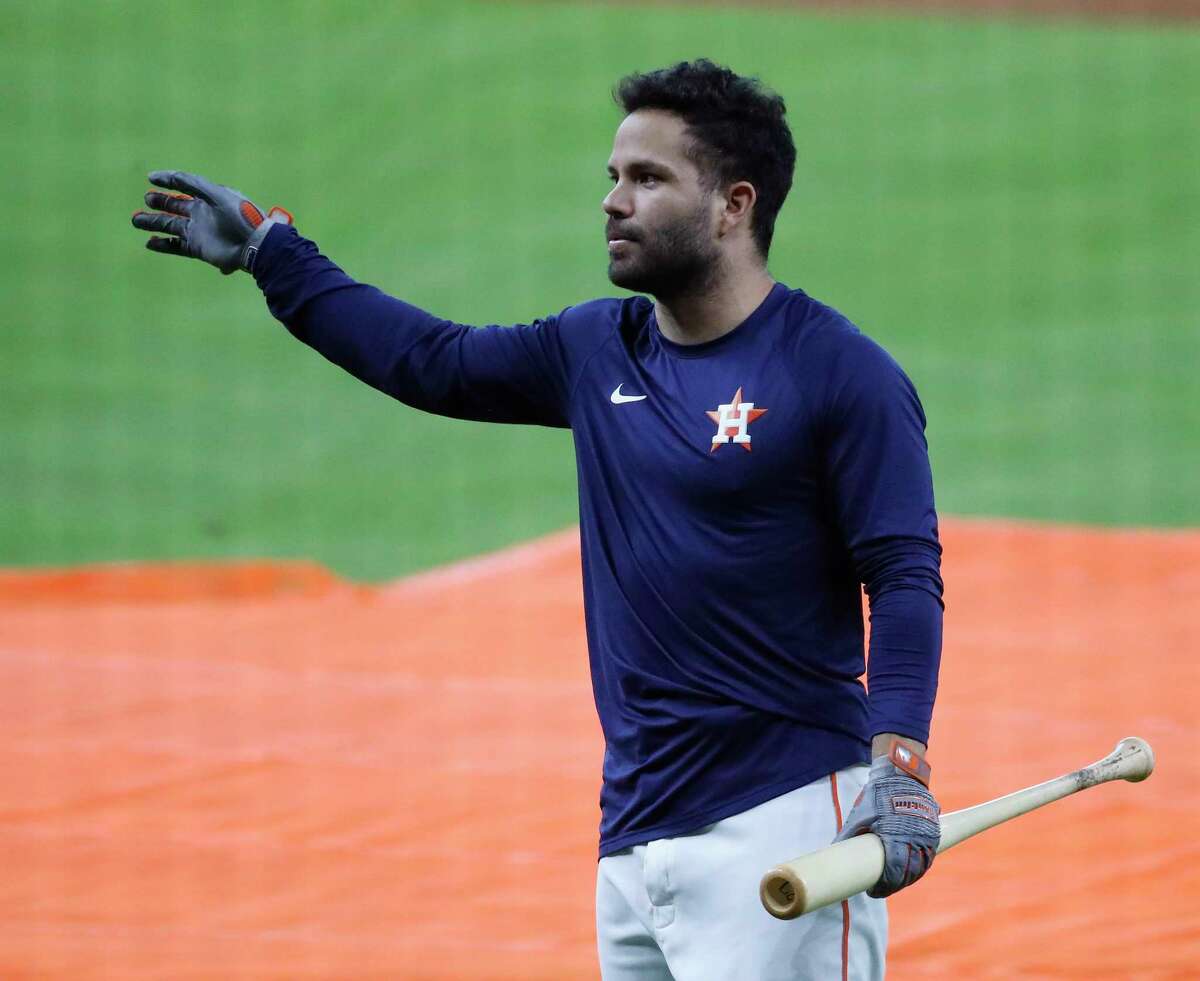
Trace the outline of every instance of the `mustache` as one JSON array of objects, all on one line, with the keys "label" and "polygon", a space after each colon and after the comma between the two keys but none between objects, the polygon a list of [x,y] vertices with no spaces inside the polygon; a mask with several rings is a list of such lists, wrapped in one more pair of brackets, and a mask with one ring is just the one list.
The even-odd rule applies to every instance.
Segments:
[{"label": "mustache", "polygon": [[640,237],[630,229],[619,226],[610,223],[606,225],[606,240],[623,239],[631,241],[637,241]]}]

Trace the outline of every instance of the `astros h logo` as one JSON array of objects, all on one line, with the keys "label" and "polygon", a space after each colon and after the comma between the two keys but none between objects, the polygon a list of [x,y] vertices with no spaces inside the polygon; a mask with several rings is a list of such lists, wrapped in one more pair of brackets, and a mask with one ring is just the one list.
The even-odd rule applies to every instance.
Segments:
[{"label": "astros h logo", "polygon": [[710,453],[715,452],[722,444],[731,443],[738,444],[748,452],[752,451],[751,436],[748,431],[748,425],[767,412],[767,409],[755,408],[755,403],[742,401],[743,390],[740,385],[729,403],[719,405],[716,410],[707,410],[706,415],[717,424],[717,432],[712,438]]}]

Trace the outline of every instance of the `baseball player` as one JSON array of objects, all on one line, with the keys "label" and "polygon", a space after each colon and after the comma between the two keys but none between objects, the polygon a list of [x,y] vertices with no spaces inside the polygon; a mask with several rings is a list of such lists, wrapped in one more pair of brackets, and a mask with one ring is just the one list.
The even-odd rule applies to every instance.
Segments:
[{"label": "baseball player", "polygon": [[[225,272],[251,272],[273,314],[296,337],[363,381],[417,409],[462,419],[571,428],[577,457],[586,626],[594,695],[605,738],[596,909],[600,967],[604,979],[879,979],[885,970],[886,896],[918,879],[931,864],[939,837],[939,812],[924,759],[940,657],[942,612],[939,544],[923,411],[912,384],[892,358],[834,309],[773,279],[766,266],[775,222],[792,182],[795,153],[782,99],[752,80],[702,59],[622,79],[614,94],[624,113],[606,166],[613,185],[603,201],[610,281],[639,295],[585,302],[524,326],[472,328],[439,318],[349,277],[296,230],[281,208],[266,213],[230,188],[175,170],[152,172],[145,210],[132,218],[153,251],[202,259]],[[772,864],[869,829],[885,843],[886,871],[870,892],[791,922],[775,921],[758,903],[758,878]],[[861,591],[865,586],[872,620],[869,662],[865,662]]]}]

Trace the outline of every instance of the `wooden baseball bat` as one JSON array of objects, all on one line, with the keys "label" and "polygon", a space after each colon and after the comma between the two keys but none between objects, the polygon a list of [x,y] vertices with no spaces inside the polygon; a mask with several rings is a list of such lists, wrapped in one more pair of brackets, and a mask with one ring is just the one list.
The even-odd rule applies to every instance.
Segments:
[{"label": "wooden baseball bat", "polygon": [[[880,839],[875,834],[867,833],[836,843],[770,869],[760,883],[760,899],[768,912],[781,919],[792,919],[829,904],[839,902],[873,886],[883,873],[884,853]],[[1089,766],[993,800],[941,816],[941,839],[937,850],[939,854],[962,841],[996,825],[1092,786],[1114,780],[1143,781],[1154,770],[1154,753],[1146,741],[1134,736],[1121,739],[1112,753]]]}]

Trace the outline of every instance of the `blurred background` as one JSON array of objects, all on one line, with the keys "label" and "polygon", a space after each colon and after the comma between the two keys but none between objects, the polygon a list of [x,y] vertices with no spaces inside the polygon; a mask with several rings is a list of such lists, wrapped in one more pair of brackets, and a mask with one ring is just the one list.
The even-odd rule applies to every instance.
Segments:
[{"label": "blurred background", "polygon": [[569,434],[482,426],[423,416],[362,386],[295,342],[270,317],[252,280],[149,254],[128,222],[152,168],[191,169],[294,212],[298,227],[350,273],[441,315],[469,323],[519,323],[609,293],[600,204],[608,185],[604,167],[619,114],[608,93],[621,74],[703,54],[764,79],[785,97],[799,152],[795,186],[781,216],[770,265],[775,276],[838,307],[894,354],[915,380],[925,405],[941,511],[1106,524],[1186,526],[1200,519],[1200,330],[1198,324],[1200,35],[1191,24],[770,9],[636,5],[404,3],[100,4],[49,2],[1,7],[5,220],[0,236],[7,328],[0,335],[0,563],[11,566],[172,557],[306,556],[352,577],[381,580],[571,524],[577,506]]},{"label": "blurred background", "polygon": [[[8,906],[21,938],[0,951],[4,976],[81,976],[99,948],[110,952],[95,974],[212,976],[211,950],[237,947],[245,935],[147,922],[140,912],[100,929],[104,904],[54,868],[54,853],[68,844],[127,899],[153,879],[135,841],[163,833],[160,863],[191,847],[158,824],[161,799],[104,821],[93,809],[154,784],[121,767],[173,760],[197,788],[214,777],[191,763],[228,736],[226,768],[261,764],[271,725],[303,726],[352,689],[318,672],[379,670],[383,649],[401,665],[459,650],[483,588],[473,572],[394,583],[398,578],[565,530],[561,609],[564,698],[580,737],[546,766],[577,766],[578,810],[563,848],[588,875],[599,761],[578,612],[575,475],[569,432],[464,423],[421,414],[372,391],[323,361],[271,319],[251,278],[149,253],[129,222],[153,168],[189,169],[293,212],[298,229],[352,275],[448,318],[475,324],[524,322],[608,294],[601,203],[617,109],[608,93],[621,75],[703,55],[764,80],[785,98],[798,151],[796,183],[780,217],[769,266],[775,277],[840,309],[891,352],[913,378],[925,406],[940,514],[1045,531],[1051,539],[990,541],[991,555],[1083,556],[1079,527],[1110,530],[1104,568],[1123,568],[1180,614],[1195,607],[1200,506],[1200,32],[1195,5],[1129,2],[1117,16],[1069,2],[1058,12],[996,2],[879,5],[381,2],[37,2],[0,4],[0,180],[5,206],[0,232],[0,593],[0,652],[9,680],[10,763],[40,787],[41,804],[23,812],[14,787],[2,846],[14,860],[45,850]],[[475,962],[427,954],[454,929],[454,918],[429,912],[432,879],[393,924],[327,961],[310,952],[313,976],[590,977],[587,883],[567,933],[548,948],[488,946]],[[275,609],[260,591],[227,618],[202,604],[242,588],[218,583],[143,616],[116,590],[75,615],[23,576],[101,564],[287,560],[318,607]],[[1116,626],[1150,645],[1144,657],[1179,667],[1153,683],[1174,687],[1177,709],[1119,715],[1177,737],[1197,696],[1194,658],[1178,655],[1195,630],[1158,614],[1130,600]],[[258,812],[241,834],[220,845],[250,909],[266,887],[244,869],[290,836]],[[344,644],[332,595],[396,634],[441,615],[450,641]],[[355,741],[391,747],[438,729],[431,718],[397,736],[385,705],[371,735],[346,736],[360,706],[349,702],[300,756]],[[316,943],[353,923],[305,933],[306,910],[344,908],[350,892],[315,890],[272,927],[280,943]],[[524,878],[516,839],[491,845],[510,856],[512,903],[535,921],[555,901]],[[1083,570],[1056,579],[1085,617],[1128,586],[1100,586]],[[1198,931],[1175,921],[1176,955],[1144,976],[1185,976]],[[514,648],[545,631],[543,609],[495,628]],[[132,750],[146,706],[177,740]],[[203,699],[241,690],[258,693],[229,717],[204,714]],[[446,747],[405,765],[444,770],[469,751],[444,732]],[[290,820],[339,792],[309,774]],[[513,702],[496,732],[560,710]],[[167,892],[195,900],[224,890],[177,874]],[[1073,684],[1090,670],[1091,634],[1055,684]],[[363,809],[414,815],[401,778],[395,796]],[[285,649],[274,624],[309,624],[309,641]],[[1117,672],[1106,690],[1137,688],[1152,707],[1156,688]],[[128,851],[105,852],[99,827],[132,835]],[[305,710],[280,721],[267,708],[299,692]],[[91,759],[85,749],[128,724],[128,738]],[[1027,976],[1071,974],[1070,965],[1023,963]],[[428,689],[375,680],[398,697],[430,698]],[[187,633],[211,638],[202,655],[177,645]],[[207,675],[197,659],[218,653],[228,674]],[[1094,709],[1072,695],[1074,734]],[[281,961],[265,954],[244,976],[266,976]],[[266,662],[300,687],[271,689]],[[935,976],[931,959],[912,959],[908,976]],[[436,846],[457,859],[471,842],[452,839]],[[121,672],[163,671],[141,688]],[[390,852],[402,880],[414,854]],[[170,805],[203,813],[203,794]],[[558,670],[530,661],[527,682]],[[996,723],[1038,729],[1038,715]],[[399,935],[402,955],[375,959]],[[947,733],[970,729],[950,711]],[[1176,787],[1196,792],[1194,767]],[[981,571],[976,598],[996,584]],[[1033,675],[1013,682],[1018,701]]]}]

